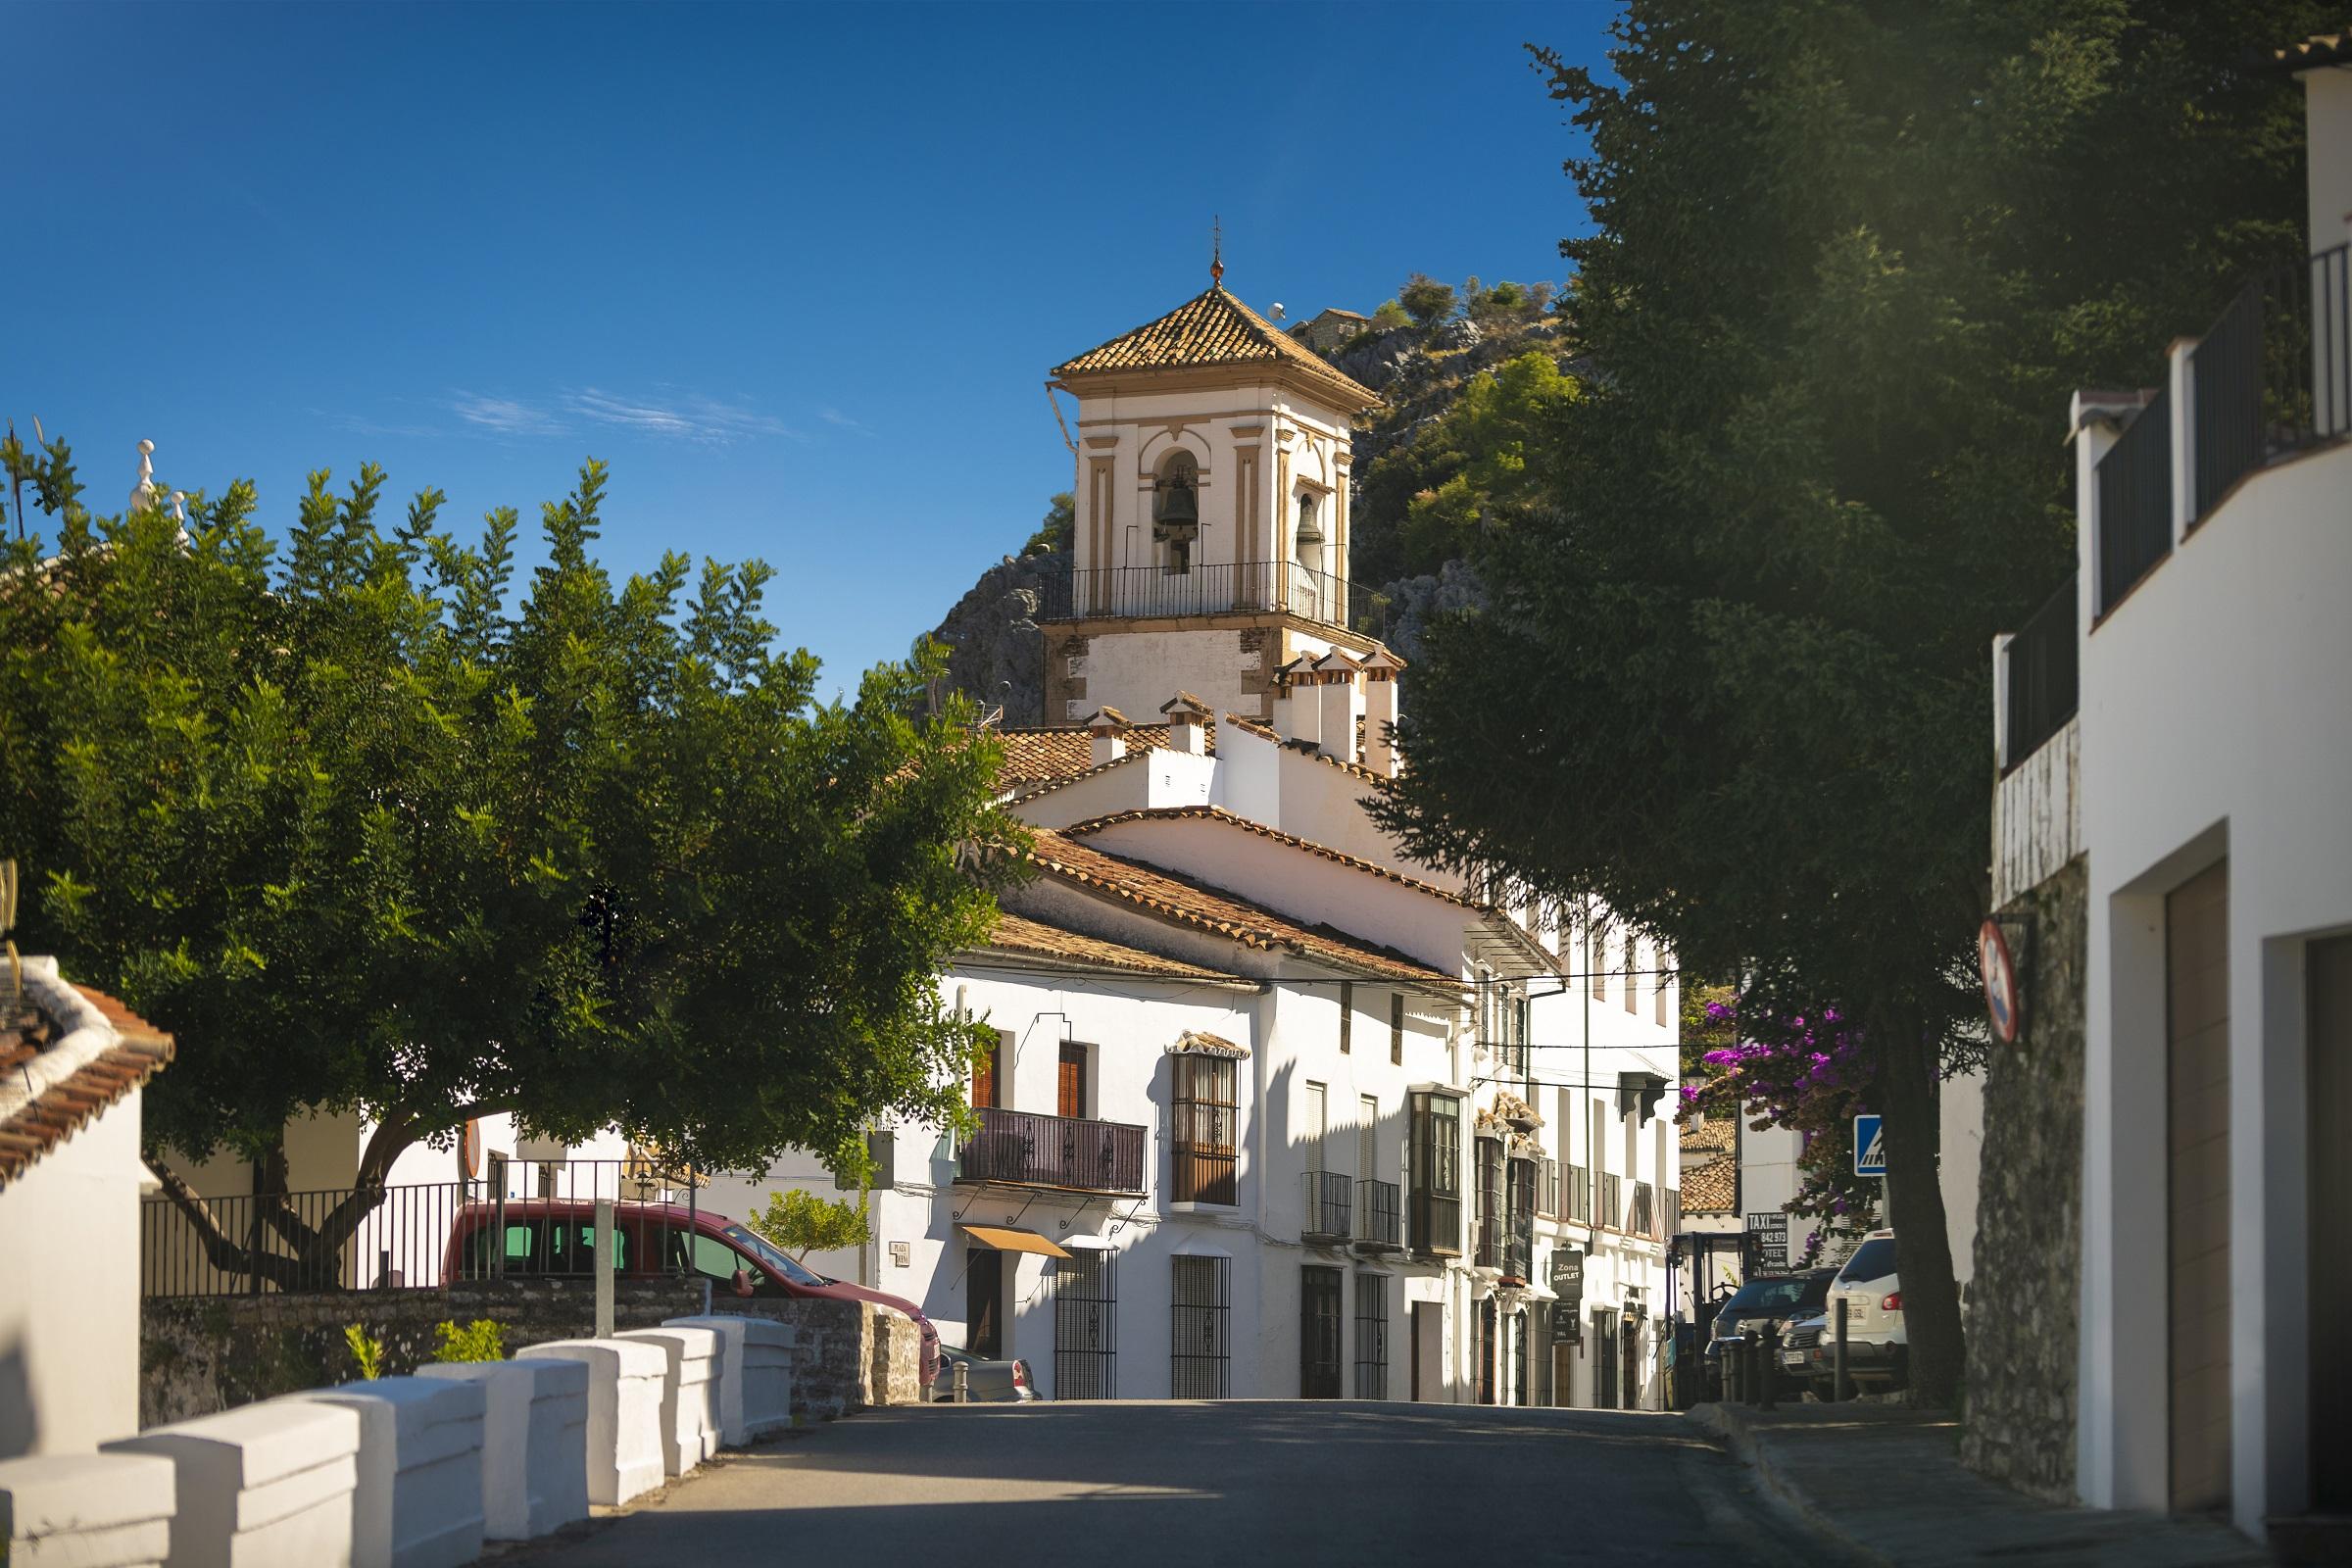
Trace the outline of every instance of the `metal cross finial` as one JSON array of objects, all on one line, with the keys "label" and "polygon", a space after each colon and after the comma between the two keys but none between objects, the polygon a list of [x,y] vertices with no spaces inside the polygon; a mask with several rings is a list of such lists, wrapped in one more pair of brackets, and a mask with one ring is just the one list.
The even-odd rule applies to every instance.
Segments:
[{"label": "metal cross finial", "polygon": [[1223,268],[1221,260],[1221,217],[1212,214],[1212,258],[1211,272],[1213,285],[1221,286]]}]

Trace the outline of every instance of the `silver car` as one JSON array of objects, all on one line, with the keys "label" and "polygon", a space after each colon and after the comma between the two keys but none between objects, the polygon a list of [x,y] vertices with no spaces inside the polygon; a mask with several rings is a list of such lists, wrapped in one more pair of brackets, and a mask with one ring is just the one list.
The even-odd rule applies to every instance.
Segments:
[{"label": "silver car", "polygon": [[953,1402],[957,1398],[956,1386],[957,1367],[964,1369],[966,1402],[1027,1402],[1039,1399],[1025,1359],[984,1359],[962,1349],[941,1346],[941,1364],[930,1388],[929,1398],[935,1402]]}]

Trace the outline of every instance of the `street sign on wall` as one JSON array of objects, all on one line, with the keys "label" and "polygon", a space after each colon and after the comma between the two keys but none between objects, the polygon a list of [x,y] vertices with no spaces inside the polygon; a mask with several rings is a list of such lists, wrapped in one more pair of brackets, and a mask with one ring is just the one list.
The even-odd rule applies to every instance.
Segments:
[{"label": "street sign on wall", "polygon": [[1582,1299],[1585,1256],[1582,1250],[1562,1246],[1554,1249],[1550,1256],[1549,1283],[1554,1296],[1564,1302],[1575,1303]]},{"label": "street sign on wall", "polygon": [[1788,1217],[1785,1211],[1773,1210],[1746,1214],[1746,1227],[1755,1243],[1757,1268],[1766,1271],[1785,1271],[1788,1266]]},{"label": "street sign on wall", "polygon": [[1854,1174],[1859,1177],[1886,1177],[1886,1169],[1882,1130],[1883,1117],[1878,1114],[1856,1114],[1853,1124]]}]

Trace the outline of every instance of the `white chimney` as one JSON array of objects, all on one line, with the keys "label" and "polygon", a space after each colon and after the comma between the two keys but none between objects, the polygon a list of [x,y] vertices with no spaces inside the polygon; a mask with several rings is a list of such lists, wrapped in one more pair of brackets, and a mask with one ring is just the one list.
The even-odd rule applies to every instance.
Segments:
[{"label": "white chimney", "polygon": [[1277,729],[1284,739],[1313,749],[1319,745],[1321,713],[1315,680],[1309,660],[1302,656],[1277,668],[1276,704]]},{"label": "white chimney", "polygon": [[1116,760],[1125,755],[1124,735],[1128,725],[1126,718],[1117,709],[1105,706],[1089,717],[1085,725],[1091,736],[1091,764],[1098,766]]},{"label": "white chimney", "polygon": [[1364,764],[1385,777],[1396,777],[1398,760],[1393,729],[1397,716],[1398,685],[1396,677],[1405,665],[1385,648],[1377,648],[1363,662]]},{"label": "white chimney", "polygon": [[1361,672],[1355,660],[1344,651],[1335,649],[1315,663],[1314,670],[1319,686],[1320,724],[1323,754],[1347,762],[1355,762],[1357,719],[1361,711]]},{"label": "white chimney", "polygon": [[1170,750],[1191,756],[1205,756],[1207,749],[1205,724],[1210,715],[1207,707],[1188,692],[1180,690],[1170,702],[1161,706],[1160,710],[1168,724]]}]

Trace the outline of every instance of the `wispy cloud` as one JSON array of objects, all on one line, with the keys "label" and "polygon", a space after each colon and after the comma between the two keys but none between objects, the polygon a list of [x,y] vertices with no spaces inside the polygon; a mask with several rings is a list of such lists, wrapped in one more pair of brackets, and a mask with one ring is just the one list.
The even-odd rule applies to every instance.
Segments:
[{"label": "wispy cloud", "polygon": [[819,411],[819,417],[827,423],[862,434],[871,435],[875,433],[870,426],[832,408],[826,408]]},{"label": "wispy cloud", "polygon": [[432,439],[445,437],[452,432],[431,424],[377,419],[364,415],[313,408],[309,411],[313,416],[322,419],[346,431],[368,437],[409,439]]},{"label": "wispy cloud", "polygon": [[730,403],[699,395],[628,396],[591,387],[567,393],[563,402],[566,411],[582,418],[652,435],[709,444],[724,444],[754,436],[803,439],[803,434],[772,416],[741,403]]},{"label": "wispy cloud", "polygon": [[549,411],[515,400],[460,392],[450,398],[449,407],[459,418],[480,430],[503,436],[560,435],[565,428],[562,420]]}]

